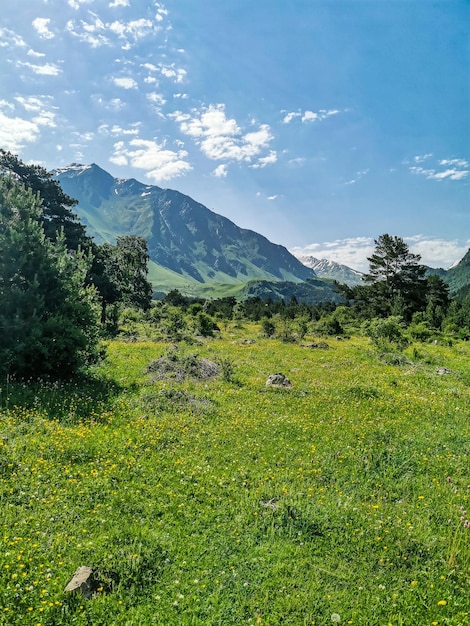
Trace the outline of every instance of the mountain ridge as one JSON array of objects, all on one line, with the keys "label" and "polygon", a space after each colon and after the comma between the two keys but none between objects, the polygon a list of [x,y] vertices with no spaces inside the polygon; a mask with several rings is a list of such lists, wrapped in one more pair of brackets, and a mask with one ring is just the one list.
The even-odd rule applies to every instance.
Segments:
[{"label": "mountain ridge", "polygon": [[240,228],[232,221],[214,212],[188,196],[177,191],[142,183],[134,179],[121,179],[115,178],[96,164],[85,165],[73,164],[67,167],[56,169],[54,175],[66,193],[78,201],[75,211],[97,243],[112,242],[120,235],[139,235],[147,239],[150,259],[150,277],[156,288],[180,287],[186,284],[218,283],[223,284],[245,283],[252,280],[285,281],[299,283],[316,276],[312,269],[305,266],[283,246],[271,242],[265,237],[251,230]]},{"label": "mountain ridge", "polygon": [[351,287],[362,283],[363,274],[362,273],[347,266],[327,259],[319,259],[313,256],[299,253],[293,251],[292,254],[308,267],[314,270],[316,274],[319,278],[325,278],[335,280],[340,283],[344,283]]}]

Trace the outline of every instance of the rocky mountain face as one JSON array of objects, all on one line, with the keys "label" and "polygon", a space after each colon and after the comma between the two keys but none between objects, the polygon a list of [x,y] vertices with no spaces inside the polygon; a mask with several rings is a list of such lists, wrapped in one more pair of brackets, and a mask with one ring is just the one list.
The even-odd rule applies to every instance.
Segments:
[{"label": "rocky mountain face", "polygon": [[335,280],[340,283],[344,283],[352,287],[362,282],[362,273],[347,266],[331,261],[324,259],[318,259],[312,256],[293,253],[297,259],[307,267],[313,269],[318,277]]},{"label": "rocky mountain face", "polygon": [[97,243],[112,242],[120,235],[139,235],[147,239],[151,261],[150,278],[156,288],[178,288],[185,284],[220,283],[227,284],[246,283],[251,280],[286,281],[298,283],[315,276],[315,272],[304,265],[283,246],[274,244],[263,236],[252,231],[240,228],[228,219],[211,211],[203,205],[177,191],[144,184],[134,179],[117,179],[95,164],[89,165],[74,165],[56,170],[55,175],[65,192],[79,201],[75,211]]}]

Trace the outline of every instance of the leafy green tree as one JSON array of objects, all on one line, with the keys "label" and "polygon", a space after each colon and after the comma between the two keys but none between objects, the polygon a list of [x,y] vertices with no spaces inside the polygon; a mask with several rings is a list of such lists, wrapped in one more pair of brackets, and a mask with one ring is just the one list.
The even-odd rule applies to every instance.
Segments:
[{"label": "leafy green tree", "polygon": [[375,251],[369,259],[369,273],[365,275],[363,279],[369,289],[362,289],[362,295],[366,297],[376,315],[384,317],[391,315],[400,315],[409,320],[415,311],[423,310],[426,306],[426,290],[427,282],[425,276],[426,267],[419,263],[421,257],[410,252],[408,246],[402,238],[385,234],[375,240]]},{"label": "leafy green tree", "polygon": [[92,242],[86,235],[86,230],[71,209],[77,204],[77,200],[71,198],[63,191],[59,183],[53,178],[53,174],[41,166],[37,165],[27,165],[16,156],[9,152],[0,149],[0,172],[11,176],[19,183],[41,196],[42,202],[39,208],[38,218],[42,223],[46,237],[55,241],[61,232],[65,238],[66,245],[69,250],[76,250],[80,247],[88,248]]},{"label": "leafy green tree", "polygon": [[136,236],[122,236],[117,238],[116,245],[106,243],[100,246],[93,246],[93,261],[88,278],[89,283],[94,285],[98,290],[101,302],[101,322],[105,324],[107,315],[107,307],[112,304],[119,303],[145,310],[150,308],[152,297],[152,286],[147,278],[148,272],[148,262],[149,258],[147,244],[144,238]]},{"label": "leafy green tree", "polygon": [[54,242],[46,237],[39,218],[42,209],[41,200],[38,195],[20,185],[10,177],[0,177],[0,373],[24,378],[47,375],[58,377],[69,376],[94,359],[98,353],[98,311],[95,305],[95,293],[93,289],[83,287],[87,268],[87,258],[80,251],[73,253],[67,251],[64,238],[60,233]]}]

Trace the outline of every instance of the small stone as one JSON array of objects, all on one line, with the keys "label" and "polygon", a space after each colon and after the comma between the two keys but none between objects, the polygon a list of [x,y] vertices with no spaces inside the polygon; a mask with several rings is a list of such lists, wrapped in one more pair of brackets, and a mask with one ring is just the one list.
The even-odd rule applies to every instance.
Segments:
[{"label": "small stone", "polygon": [[64,589],[65,592],[71,592],[69,593],[80,592],[87,599],[91,597],[96,588],[96,583],[93,576],[94,571],[92,567],[86,566],[80,566],[74,573],[72,578]]},{"label": "small stone", "polygon": [[441,367],[437,369],[436,372],[438,375],[447,375],[452,373],[450,369],[443,367]]}]

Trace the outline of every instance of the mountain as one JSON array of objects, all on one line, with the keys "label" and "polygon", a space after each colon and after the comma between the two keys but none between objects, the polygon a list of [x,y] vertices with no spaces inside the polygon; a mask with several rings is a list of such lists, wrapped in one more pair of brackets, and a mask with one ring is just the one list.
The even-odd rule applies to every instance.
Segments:
[{"label": "mountain", "polygon": [[335,280],[341,283],[344,283],[352,287],[361,283],[363,274],[360,272],[338,263],[324,259],[318,259],[312,256],[293,253],[296,258],[307,267],[313,269],[319,278],[325,278]]},{"label": "mountain", "polygon": [[456,264],[446,271],[443,278],[449,285],[451,294],[455,294],[460,290],[470,285],[470,248],[463,258]]},{"label": "mountain", "polygon": [[164,291],[173,288],[181,289],[209,283],[242,284],[254,280],[301,282],[316,276],[315,272],[301,263],[285,247],[271,243],[265,237],[250,230],[240,228],[227,218],[217,214],[180,192],[141,183],[134,179],[117,179],[95,164],[89,165],[73,165],[54,171],[55,176],[66,193],[79,201],[75,211],[97,243],[112,242],[120,235],[137,235],[147,238],[150,259],[149,276],[155,288]]}]

